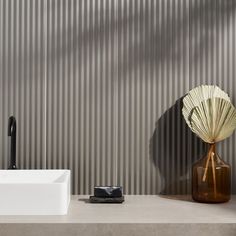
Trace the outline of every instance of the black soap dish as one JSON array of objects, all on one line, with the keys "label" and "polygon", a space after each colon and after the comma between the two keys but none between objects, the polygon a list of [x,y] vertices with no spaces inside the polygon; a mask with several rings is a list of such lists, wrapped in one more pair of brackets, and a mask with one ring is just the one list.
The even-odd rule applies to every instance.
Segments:
[{"label": "black soap dish", "polygon": [[90,196],[90,202],[93,203],[123,203],[124,201],[124,197],[122,193],[122,187],[118,186],[98,186],[94,187],[94,196]]}]

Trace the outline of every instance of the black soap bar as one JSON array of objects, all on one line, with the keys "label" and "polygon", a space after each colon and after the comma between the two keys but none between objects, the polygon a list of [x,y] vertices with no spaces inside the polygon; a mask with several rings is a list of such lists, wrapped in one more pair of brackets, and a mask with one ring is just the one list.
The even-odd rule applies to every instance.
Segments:
[{"label": "black soap bar", "polygon": [[94,187],[94,197],[109,198],[118,198],[122,197],[123,193],[122,195],[122,187],[118,186],[98,186]]},{"label": "black soap bar", "polygon": [[124,196],[120,197],[111,197],[113,198],[105,197],[106,198],[100,197],[90,196],[90,202],[93,203],[123,203],[124,201]]}]

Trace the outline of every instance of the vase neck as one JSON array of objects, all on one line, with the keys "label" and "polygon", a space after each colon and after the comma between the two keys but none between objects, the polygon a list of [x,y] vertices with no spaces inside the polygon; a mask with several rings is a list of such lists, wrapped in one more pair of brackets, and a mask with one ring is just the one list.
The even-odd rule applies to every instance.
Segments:
[{"label": "vase neck", "polygon": [[214,152],[215,154],[216,150],[216,143],[211,143],[213,144],[209,144],[209,146],[208,150]]},{"label": "vase neck", "polygon": [[209,144],[207,157],[209,155],[213,157],[215,161],[216,160],[220,158],[218,155],[216,148],[216,143],[212,143],[214,144]]}]

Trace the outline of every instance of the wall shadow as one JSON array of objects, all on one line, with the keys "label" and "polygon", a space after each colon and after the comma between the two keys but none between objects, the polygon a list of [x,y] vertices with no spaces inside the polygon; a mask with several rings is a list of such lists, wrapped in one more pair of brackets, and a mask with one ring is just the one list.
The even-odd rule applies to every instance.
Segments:
[{"label": "wall shadow", "polygon": [[[187,194],[191,193],[191,166],[196,160],[203,156],[207,146],[189,129],[182,115],[183,98],[180,99],[160,117],[156,123],[155,129],[150,141],[150,157],[160,175],[162,186],[157,186],[157,193],[162,194]],[[160,180],[156,182],[160,184]]]}]

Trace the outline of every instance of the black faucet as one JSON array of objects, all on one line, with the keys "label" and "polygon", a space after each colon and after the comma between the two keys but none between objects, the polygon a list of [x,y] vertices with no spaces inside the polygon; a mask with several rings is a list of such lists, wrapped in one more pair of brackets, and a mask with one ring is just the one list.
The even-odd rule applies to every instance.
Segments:
[{"label": "black faucet", "polygon": [[10,163],[8,169],[17,169],[16,166],[16,120],[14,116],[10,116],[8,122],[8,136],[12,137],[11,138],[10,145]]}]

